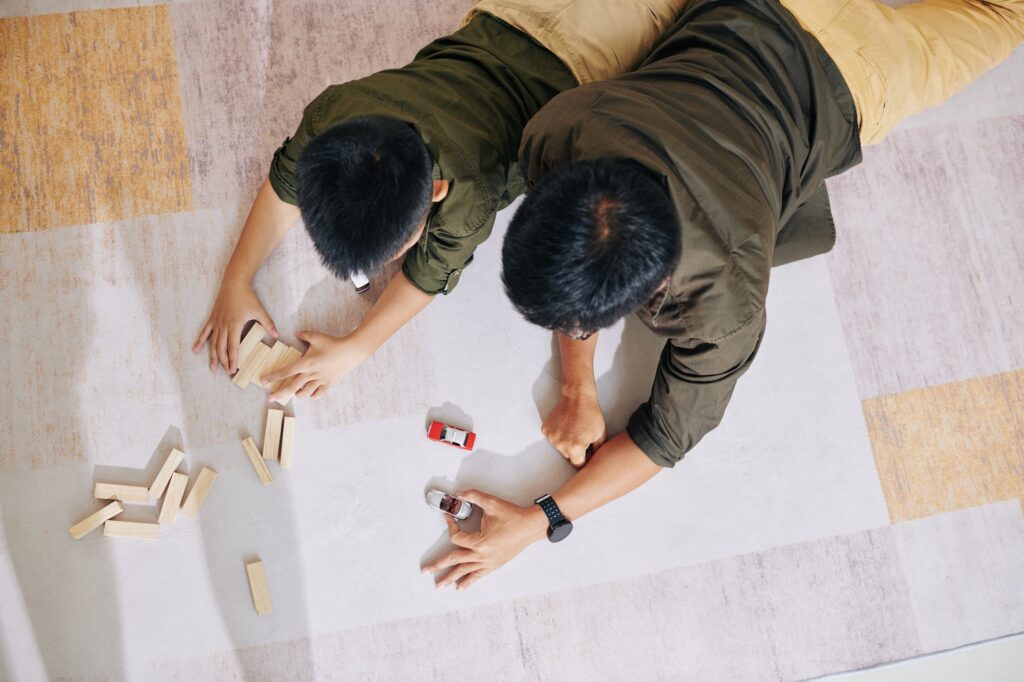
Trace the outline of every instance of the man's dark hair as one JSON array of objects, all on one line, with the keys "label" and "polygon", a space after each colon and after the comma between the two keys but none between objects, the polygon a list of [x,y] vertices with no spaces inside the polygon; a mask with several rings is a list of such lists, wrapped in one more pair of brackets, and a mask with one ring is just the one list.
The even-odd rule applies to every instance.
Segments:
[{"label": "man's dark hair", "polygon": [[372,116],[349,119],[324,131],[310,142],[299,158],[296,173],[298,202],[305,225],[325,265],[338,277],[345,278],[358,271],[371,273],[393,258],[401,246],[410,239],[425,217],[432,198],[432,159],[421,138],[410,125],[390,118]]},{"label": "man's dark hair", "polygon": [[555,331],[591,333],[609,326],[650,298],[676,265],[680,251],[679,225],[669,196],[655,177],[636,162],[613,159],[576,162],[548,174],[532,189],[512,219],[503,244],[503,280],[508,296],[526,320]]}]

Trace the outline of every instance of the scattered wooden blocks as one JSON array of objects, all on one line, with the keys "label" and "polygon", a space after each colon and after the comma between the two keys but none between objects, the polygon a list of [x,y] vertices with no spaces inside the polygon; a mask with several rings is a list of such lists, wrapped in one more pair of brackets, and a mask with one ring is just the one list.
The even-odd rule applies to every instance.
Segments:
[{"label": "scattered wooden blocks", "polygon": [[272,604],[265,572],[263,565],[261,561],[257,561],[246,564],[246,570],[255,609],[257,614],[261,615],[272,612]]},{"label": "scattered wooden blocks", "polygon": [[184,456],[182,452],[176,449],[172,449],[155,479],[149,489],[149,496],[155,499],[159,499],[163,494],[171,478],[171,476],[182,460]]},{"label": "scattered wooden blocks", "polygon": [[98,528],[110,519],[124,511],[123,505],[118,501],[114,501],[87,517],[70,528],[70,535],[76,540]]},{"label": "scattered wooden blocks", "polygon": [[123,502],[146,503],[149,499],[149,490],[146,486],[127,485],[96,482],[94,489],[94,499],[118,500]]},{"label": "scattered wooden blocks", "polygon": [[280,447],[282,430],[283,410],[272,408],[268,409],[262,455],[264,459],[273,460],[277,460]]},{"label": "scattered wooden blocks", "polygon": [[291,416],[285,416],[283,420],[281,443],[279,457],[279,463],[282,468],[290,468],[292,464],[294,442],[295,424],[295,418]]},{"label": "scattered wooden blocks", "polygon": [[191,518],[195,518],[209,493],[218,474],[211,469],[204,467],[199,474],[181,509],[181,513]]},{"label": "scattered wooden blocks", "polygon": [[259,379],[261,382],[264,377],[287,364],[284,360],[289,354],[290,347],[282,341],[277,340],[271,349],[271,353],[264,363],[259,374]]},{"label": "scattered wooden blocks", "polygon": [[166,491],[161,508],[158,520],[161,525],[172,525],[176,519],[188,481],[188,476],[178,473],[173,473]]},{"label": "scattered wooden blocks", "polygon": [[242,443],[244,449],[263,486],[270,485],[273,479],[270,472],[252,438],[248,436]]},{"label": "scattered wooden blocks", "polygon": [[262,366],[269,356],[271,352],[271,348],[261,341],[256,346],[248,355],[244,363],[239,363],[239,367],[232,381],[241,388],[246,388],[253,379],[259,376]]},{"label": "scattered wooden blocks", "polygon": [[132,539],[153,540],[158,538],[160,534],[160,527],[158,523],[134,522],[110,520],[104,523],[104,536],[128,538]]}]

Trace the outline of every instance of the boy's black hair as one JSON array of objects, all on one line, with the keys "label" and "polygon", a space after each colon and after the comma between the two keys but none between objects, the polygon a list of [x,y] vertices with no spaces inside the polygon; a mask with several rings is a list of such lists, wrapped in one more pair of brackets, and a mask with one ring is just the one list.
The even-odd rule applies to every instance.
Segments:
[{"label": "boy's black hair", "polygon": [[298,202],[305,225],[325,265],[339,278],[346,278],[356,272],[372,273],[391,259],[421,224],[427,213],[433,193],[432,158],[421,138],[411,126],[401,121],[379,116],[352,118],[330,128],[314,138],[299,157],[296,173]]},{"label": "boy's black hair", "polygon": [[566,332],[592,333],[609,326],[644,303],[671,273],[680,255],[680,228],[669,196],[652,174],[635,162],[615,159],[575,162],[546,175],[528,194],[513,218],[504,239],[502,277],[508,297],[527,320],[549,329]]}]

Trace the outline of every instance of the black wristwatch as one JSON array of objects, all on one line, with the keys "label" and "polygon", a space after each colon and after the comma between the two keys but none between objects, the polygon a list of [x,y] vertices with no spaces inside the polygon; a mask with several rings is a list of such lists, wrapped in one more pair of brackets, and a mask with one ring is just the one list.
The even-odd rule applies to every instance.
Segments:
[{"label": "black wristwatch", "polygon": [[536,499],[534,502],[539,505],[544,512],[549,522],[549,527],[547,531],[547,536],[550,542],[558,542],[568,537],[571,532],[573,527],[571,522],[564,516],[556,503],[549,493]]}]

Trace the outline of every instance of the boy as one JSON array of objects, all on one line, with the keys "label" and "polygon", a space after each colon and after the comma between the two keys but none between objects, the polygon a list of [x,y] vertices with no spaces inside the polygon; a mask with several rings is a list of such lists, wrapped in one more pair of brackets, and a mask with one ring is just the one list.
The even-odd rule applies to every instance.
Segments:
[{"label": "boy", "polygon": [[686,0],[485,0],[470,12],[462,29],[425,47],[409,65],[329,88],[307,106],[297,131],[275,154],[268,179],[259,191],[228,266],[212,311],[192,347],[195,353],[208,341],[211,371],[220,363],[229,373],[237,372],[237,350],[244,323],[255,318],[276,338],[276,327],[251,288],[252,276],[301,216],[327,268],[341,278],[375,271],[388,262],[403,258],[403,266],[356,330],[341,339],[316,332],[298,334],[310,346],[304,357],[264,379],[269,383],[286,379],[271,398],[292,393],[320,398],[335,381],[363,361],[438,295],[453,291],[475,248],[490,235],[495,214],[524,189],[516,158],[524,124],[554,95],[583,83],[612,77],[637,65]]}]

